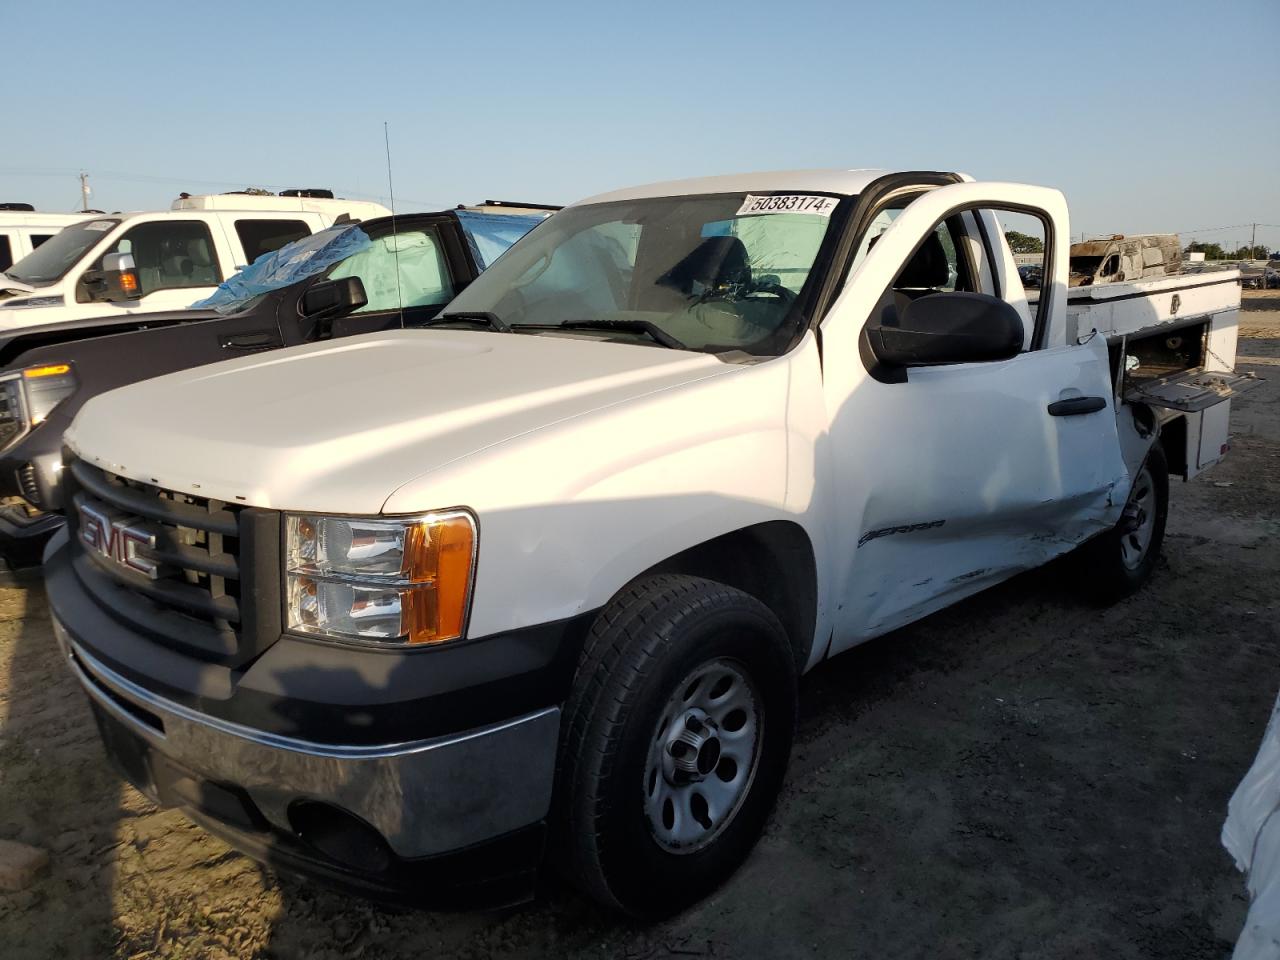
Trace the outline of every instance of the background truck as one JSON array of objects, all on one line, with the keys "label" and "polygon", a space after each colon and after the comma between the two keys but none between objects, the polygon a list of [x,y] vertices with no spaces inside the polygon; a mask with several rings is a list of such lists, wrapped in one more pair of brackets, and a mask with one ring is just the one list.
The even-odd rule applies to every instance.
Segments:
[{"label": "background truck", "polygon": [[[1170,471],[1189,476],[1188,446],[1228,404],[1239,291],[1230,281],[1175,292],[1133,285],[1126,300],[1071,303],[1067,204],[1056,190],[941,173],[840,170],[737,175],[650,185],[593,197],[565,209],[521,240],[422,330],[393,331],[251,357],[136,384],[85,403],[68,433],[63,479],[69,522],[45,552],[46,583],[58,643],[92,703],[108,752],[138,787],[274,866],[403,897],[494,883],[527,887],[544,855],[588,895],[636,916],[659,916],[698,900],[735,869],[758,837],[784,777],[796,720],[799,675],[823,660],[1078,547],[1087,592],[1109,599],[1134,591],[1153,573],[1163,536]],[[1031,304],[1001,226],[1020,216],[1044,234],[1043,283]],[[1168,403],[1206,380],[1214,405]]]},{"label": "background truck", "polygon": [[1129,281],[1180,273],[1182,264],[1182,250],[1178,234],[1118,235],[1072,244],[1070,250],[1070,285],[1077,286]]},{"label": "background truck", "polygon": [[100,323],[110,315],[126,321],[132,315],[183,308],[213,292],[222,281],[266,253],[326,227],[343,215],[358,221],[391,213],[378,203],[307,196],[265,196],[230,194],[180,197],[168,211],[96,215],[73,224],[0,273],[0,332],[50,325],[92,320]]},{"label": "background truck", "polygon": [[92,217],[89,213],[61,214],[36,211],[29,203],[0,203],[0,273],[2,273],[67,226]]},{"label": "background truck", "polygon": [[334,226],[280,248],[222,285],[204,309],[148,316],[152,329],[46,344],[47,331],[26,332],[0,341],[0,419],[0,554],[11,566],[37,563],[47,538],[61,525],[59,483],[63,432],[83,404],[99,393],[165,373],[286,346],[427,322],[509,245],[548,215],[548,210],[510,215],[511,205],[489,205],[474,208],[410,214]]}]

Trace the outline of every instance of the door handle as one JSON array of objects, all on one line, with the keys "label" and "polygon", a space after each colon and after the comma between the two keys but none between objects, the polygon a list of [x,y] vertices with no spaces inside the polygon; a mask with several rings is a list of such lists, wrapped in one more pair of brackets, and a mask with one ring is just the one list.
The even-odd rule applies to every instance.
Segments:
[{"label": "door handle", "polygon": [[1081,396],[1064,399],[1050,403],[1047,408],[1048,412],[1051,416],[1072,416],[1088,414],[1098,412],[1106,408],[1107,402],[1105,398]]},{"label": "door handle", "polygon": [[226,336],[221,339],[221,345],[226,349],[256,350],[281,345],[272,333],[251,333],[240,335]]}]

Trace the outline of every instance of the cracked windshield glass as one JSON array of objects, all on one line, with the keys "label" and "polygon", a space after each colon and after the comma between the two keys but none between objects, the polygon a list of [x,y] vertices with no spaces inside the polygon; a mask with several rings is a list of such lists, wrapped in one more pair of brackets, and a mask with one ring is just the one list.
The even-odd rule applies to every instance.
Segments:
[{"label": "cracked windshield glass", "polygon": [[562,210],[497,262],[451,303],[450,315],[488,315],[519,332],[569,332],[711,352],[738,350],[765,356],[783,352],[803,321],[810,278],[839,201],[831,196],[719,194],[592,204]]}]

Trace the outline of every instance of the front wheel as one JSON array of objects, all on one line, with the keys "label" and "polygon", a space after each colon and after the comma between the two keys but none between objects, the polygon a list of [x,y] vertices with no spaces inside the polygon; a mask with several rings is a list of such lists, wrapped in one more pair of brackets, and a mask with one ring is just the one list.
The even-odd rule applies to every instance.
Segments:
[{"label": "front wheel", "polygon": [[565,712],[558,783],[558,854],[571,879],[595,899],[637,917],[664,916],[692,904],[718,886],[745,858],[762,830],[782,782],[796,722],[796,668],[784,630],[770,610],[748,594],[717,582],[685,576],[655,576],[627,588],[601,613],[588,638]]},{"label": "front wheel", "polygon": [[1166,459],[1158,442],[1152,447],[1134,479],[1122,516],[1116,527],[1085,545],[1081,551],[1081,572],[1093,596],[1103,603],[1115,602],[1134,593],[1150,578],[1158,561],[1166,525],[1168,506],[1168,475]]}]

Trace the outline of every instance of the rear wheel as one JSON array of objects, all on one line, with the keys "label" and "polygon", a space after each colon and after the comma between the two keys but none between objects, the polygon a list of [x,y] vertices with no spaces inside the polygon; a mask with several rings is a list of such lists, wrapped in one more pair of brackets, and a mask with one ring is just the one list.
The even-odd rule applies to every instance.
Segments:
[{"label": "rear wheel", "polygon": [[637,917],[657,917],[682,909],[709,893],[740,865],[760,834],[781,783],[789,755],[796,714],[796,669],[784,630],[770,610],[750,595],[716,582],[684,576],[656,576],[625,589],[600,615],[589,636],[566,708],[558,785],[558,854],[571,879],[594,898]]},{"label": "rear wheel", "polygon": [[1091,593],[1102,602],[1113,602],[1133,594],[1150,578],[1158,561],[1166,525],[1168,506],[1168,480],[1167,463],[1161,447],[1157,442],[1150,450],[1145,461],[1135,477],[1120,520],[1115,528],[1090,542],[1081,550],[1082,572]]}]

